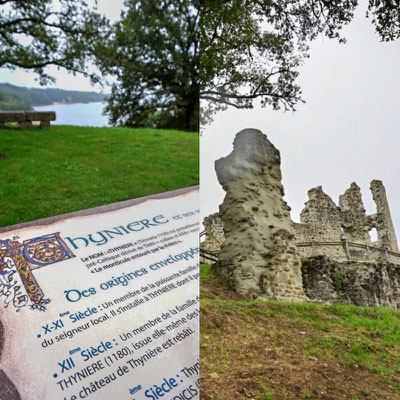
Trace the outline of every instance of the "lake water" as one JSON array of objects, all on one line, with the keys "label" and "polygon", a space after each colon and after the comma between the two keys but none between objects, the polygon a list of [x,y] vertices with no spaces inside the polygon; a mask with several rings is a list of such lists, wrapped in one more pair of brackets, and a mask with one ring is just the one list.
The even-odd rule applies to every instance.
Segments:
[{"label": "lake water", "polygon": [[33,107],[38,111],[56,111],[56,121],[51,124],[66,125],[91,126],[101,127],[102,126],[109,126],[107,117],[101,114],[105,106],[105,103],[99,102],[93,103],[60,104],[54,105]]}]

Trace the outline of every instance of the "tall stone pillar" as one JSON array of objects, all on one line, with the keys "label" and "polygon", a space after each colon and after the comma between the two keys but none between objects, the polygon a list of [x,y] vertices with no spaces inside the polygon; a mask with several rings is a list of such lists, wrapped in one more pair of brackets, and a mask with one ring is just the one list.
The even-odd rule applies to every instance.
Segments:
[{"label": "tall stone pillar", "polygon": [[290,208],[283,199],[284,191],[281,181],[280,156],[279,152],[261,131],[253,129],[245,129],[238,133],[234,141],[234,149],[229,155],[216,161],[215,166],[218,179],[226,193],[224,200],[220,207],[220,216],[223,222],[225,239],[221,247],[219,261],[216,265],[216,272],[228,282],[229,286],[242,296],[248,298],[258,297],[290,301],[306,301],[302,285],[301,268],[300,259],[296,252],[294,236],[294,224],[289,215]]},{"label": "tall stone pillar", "polygon": [[383,224],[377,228],[378,234],[378,240],[381,241],[382,245],[389,250],[396,252],[399,252],[398,244],[396,236],[389,206],[387,198],[386,191],[382,181],[378,180],[373,180],[371,183],[370,188],[374,200],[377,206],[377,213],[380,214],[383,220]]},{"label": "tall stone pillar", "polygon": [[342,225],[347,236],[348,242],[353,242],[366,244],[370,244],[369,228],[367,222],[367,217],[362,198],[361,189],[354,181],[347,190],[339,198],[339,204],[342,216]]}]

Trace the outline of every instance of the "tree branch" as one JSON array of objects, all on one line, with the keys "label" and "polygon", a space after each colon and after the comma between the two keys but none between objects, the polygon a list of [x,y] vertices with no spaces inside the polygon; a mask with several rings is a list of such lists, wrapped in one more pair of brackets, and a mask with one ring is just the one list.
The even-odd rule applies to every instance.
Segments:
[{"label": "tree branch", "polygon": [[207,100],[215,102],[232,106],[238,109],[248,109],[253,107],[251,106],[241,106],[239,105],[225,100],[210,96],[201,96],[199,97],[203,100]]},{"label": "tree branch", "polygon": [[[216,91],[202,91],[204,92],[200,92],[200,98],[205,98],[202,96],[208,95],[212,95],[234,99],[242,100],[249,99],[254,99],[258,97],[266,96],[279,98],[284,99],[288,98],[286,96],[275,93],[261,92],[263,93],[254,93],[250,95],[241,95],[230,93],[223,93]],[[292,99],[297,101],[302,100],[298,97],[292,95]]]}]

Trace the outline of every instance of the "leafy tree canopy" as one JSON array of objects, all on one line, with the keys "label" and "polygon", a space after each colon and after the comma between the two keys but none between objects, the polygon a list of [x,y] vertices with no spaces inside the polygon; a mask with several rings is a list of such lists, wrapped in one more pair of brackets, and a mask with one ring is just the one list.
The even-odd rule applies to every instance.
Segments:
[{"label": "leafy tree canopy", "polygon": [[115,24],[113,34],[98,53],[98,65],[103,74],[112,76],[114,81],[106,110],[112,124],[124,125],[137,127],[144,126],[166,127],[193,131],[198,130],[199,76],[199,33],[198,29],[199,11],[195,1],[185,0],[126,0],[124,4],[127,10],[122,13],[120,21]]},{"label": "leafy tree canopy", "polygon": [[[340,36],[340,30],[353,19],[355,10],[358,4],[358,0],[201,0],[201,68],[200,77],[201,85],[200,98],[206,100],[206,108],[201,112],[205,122],[212,120],[213,113],[229,106],[239,108],[252,108],[255,99],[259,99],[262,106],[270,106],[274,109],[294,110],[297,103],[302,100],[300,87],[296,83],[298,68],[308,55],[309,43],[320,34],[345,42],[344,38]],[[367,16],[371,18],[382,40],[389,41],[400,37],[400,0],[369,0]]]},{"label": "leafy tree canopy", "polygon": [[100,79],[87,71],[87,62],[91,57],[97,44],[106,34],[108,22],[105,18],[89,7],[85,0],[0,0],[0,67],[11,69],[20,68],[27,70],[32,70],[38,74],[41,83],[45,84],[56,80],[46,72],[46,67],[52,65],[65,68],[74,73],[82,73],[96,80]]}]

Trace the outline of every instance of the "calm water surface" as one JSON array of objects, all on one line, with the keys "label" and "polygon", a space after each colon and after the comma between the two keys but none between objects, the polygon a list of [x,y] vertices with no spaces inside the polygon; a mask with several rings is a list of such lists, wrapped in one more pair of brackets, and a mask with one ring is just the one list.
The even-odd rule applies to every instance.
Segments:
[{"label": "calm water surface", "polygon": [[103,126],[109,126],[107,117],[101,114],[105,106],[105,103],[99,102],[94,103],[61,104],[55,105],[33,107],[38,111],[56,111],[56,121],[52,122],[52,124],[65,125],[92,126],[100,127]]}]

